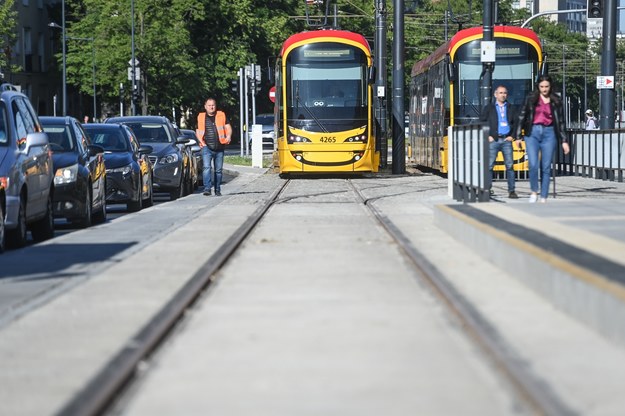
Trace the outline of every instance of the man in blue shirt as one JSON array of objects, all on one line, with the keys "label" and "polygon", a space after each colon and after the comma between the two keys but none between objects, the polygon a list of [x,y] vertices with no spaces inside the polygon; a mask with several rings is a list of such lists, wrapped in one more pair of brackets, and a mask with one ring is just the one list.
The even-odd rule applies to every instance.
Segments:
[{"label": "man in blue shirt", "polygon": [[[494,103],[486,106],[482,109],[482,113],[480,119],[487,122],[489,127],[489,169],[492,175],[497,155],[501,151],[503,155],[505,164],[509,198],[517,200],[518,196],[515,191],[515,174],[513,168],[513,141],[520,147],[520,140],[513,137],[516,130],[516,111],[511,104],[507,102],[508,91],[505,86],[501,85],[496,88],[494,93],[495,99]],[[490,195],[495,194],[491,188]]]}]

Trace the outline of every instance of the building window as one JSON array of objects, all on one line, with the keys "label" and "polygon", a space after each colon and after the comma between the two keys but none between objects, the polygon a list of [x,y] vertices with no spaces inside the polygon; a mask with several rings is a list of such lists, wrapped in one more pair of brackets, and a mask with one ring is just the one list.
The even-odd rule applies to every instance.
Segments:
[{"label": "building window", "polygon": [[26,72],[33,72],[32,46],[31,29],[25,27],[23,30],[23,61],[23,67]]},{"label": "building window", "polygon": [[39,70],[40,72],[44,72],[47,70],[46,65],[44,54],[45,54],[45,45],[44,36],[42,32],[40,32],[38,36],[38,42],[37,46],[38,52],[38,60],[39,66],[38,64]]}]

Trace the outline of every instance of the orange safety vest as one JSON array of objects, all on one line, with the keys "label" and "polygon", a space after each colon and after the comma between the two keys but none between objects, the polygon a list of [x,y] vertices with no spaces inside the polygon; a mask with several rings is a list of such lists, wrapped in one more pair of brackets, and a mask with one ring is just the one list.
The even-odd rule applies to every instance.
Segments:
[{"label": "orange safety vest", "polygon": [[[216,125],[219,142],[222,144],[228,144],[226,130],[226,114],[222,111],[217,111],[215,118],[215,125]],[[196,131],[197,138],[203,141],[203,135],[204,137],[205,128],[206,112],[198,113],[198,127]]]}]

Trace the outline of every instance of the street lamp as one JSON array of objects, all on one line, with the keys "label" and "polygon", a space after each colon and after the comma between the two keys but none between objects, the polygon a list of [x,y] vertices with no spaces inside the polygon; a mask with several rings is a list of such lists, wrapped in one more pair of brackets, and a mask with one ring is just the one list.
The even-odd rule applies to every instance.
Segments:
[{"label": "street lamp", "polygon": [[66,79],[66,43],[65,20],[65,0],[62,0],[61,4],[62,6],[62,22],[61,26],[55,23],[49,23],[49,27],[63,30],[62,31],[62,112],[63,116],[67,116],[67,102]]}]

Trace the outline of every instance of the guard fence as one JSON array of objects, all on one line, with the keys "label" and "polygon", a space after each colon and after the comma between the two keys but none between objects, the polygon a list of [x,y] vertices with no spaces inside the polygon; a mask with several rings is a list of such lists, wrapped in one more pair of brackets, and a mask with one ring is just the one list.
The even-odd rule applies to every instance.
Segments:
[{"label": "guard fence", "polygon": [[[610,130],[567,130],[567,136],[571,151],[565,156],[559,144],[554,155],[552,174],[561,176],[568,175],[623,182],[625,166],[624,154],[625,136],[625,129],[614,129]],[[489,191],[492,179],[488,169],[488,127],[480,125],[460,125],[451,127],[448,135],[451,139],[450,166],[449,176],[452,198],[466,202],[489,202]],[[516,180],[527,180],[527,171],[517,171]],[[496,172],[495,177],[505,177],[505,172]]]}]

